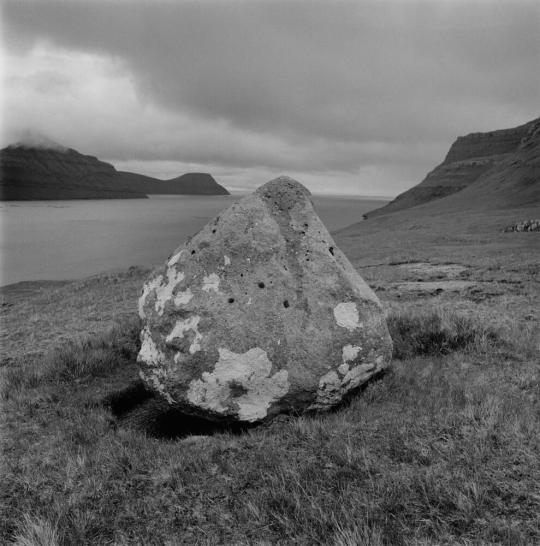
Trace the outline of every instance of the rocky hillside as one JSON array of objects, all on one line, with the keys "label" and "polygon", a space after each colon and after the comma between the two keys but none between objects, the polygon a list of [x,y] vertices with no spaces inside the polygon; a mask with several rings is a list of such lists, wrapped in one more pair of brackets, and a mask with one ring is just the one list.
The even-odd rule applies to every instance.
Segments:
[{"label": "rocky hillside", "polygon": [[498,193],[500,198],[509,198],[515,204],[523,203],[528,204],[527,200],[537,195],[538,189],[539,133],[540,118],[514,128],[481,133],[473,133],[457,139],[451,147],[444,161],[427,175],[421,183],[399,195],[388,205],[365,214],[367,218],[413,207],[435,200],[442,200],[447,204],[447,197],[459,193],[461,202],[461,193],[468,188],[466,193],[473,197],[487,200],[486,203],[493,199],[493,194]]},{"label": "rocky hillside", "polygon": [[146,198],[148,194],[188,194],[219,195],[228,194],[227,190],[218,184],[211,175],[202,173],[189,173],[171,180],[164,181],[132,173],[119,172],[110,164],[103,162],[92,156],[84,155],[72,149],[57,147],[51,148],[35,147],[24,145],[13,145],[0,150],[0,200],[49,200],[74,199]]}]

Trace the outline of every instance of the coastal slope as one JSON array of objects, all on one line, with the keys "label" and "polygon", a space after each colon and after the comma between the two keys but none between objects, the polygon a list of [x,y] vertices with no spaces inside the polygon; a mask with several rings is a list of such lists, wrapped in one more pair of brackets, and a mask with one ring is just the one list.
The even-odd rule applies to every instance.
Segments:
[{"label": "coastal slope", "polygon": [[[444,161],[429,173],[421,183],[399,195],[387,205],[366,214],[365,219],[387,214],[436,201],[441,201],[441,206],[478,206],[487,207],[505,205],[531,204],[540,198],[539,169],[540,158],[539,145],[540,139],[539,134],[540,118],[514,128],[499,130],[483,133],[473,133],[457,139],[451,147]],[[459,198],[448,199],[448,196],[458,196]]]},{"label": "coastal slope", "polygon": [[76,150],[59,146],[51,147],[39,147],[23,145],[12,145],[0,150],[0,200],[36,200],[145,198],[150,194],[228,195],[228,191],[217,183],[209,173],[188,173],[173,179],[164,181],[138,174],[118,171],[111,164],[104,162],[93,156],[81,154]]},{"label": "coastal slope", "polygon": [[[479,267],[489,266],[499,268],[506,257],[512,256],[512,260],[505,260],[508,268],[520,266],[519,261],[530,266],[530,260],[537,260],[538,239],[533,235],[526,233],[520,238],[514,233],[503,233],[508,227],[527,220],[540,218],[540,118],[529,124],[515,152],[500,158],[487,170],[466,187],[450,195],[413,206],[395,210],[385,207],[367,214],[368,219],[342,229],[334,234],[336,242],[346,251],[353,264],[359,267],[370,267],[374,264],[397,264],[411,261],[437,263],[456,263]],[[527,252],[518,251],[520,247],[526,248]],[[463,148],[460,153],[467,154]]]}]

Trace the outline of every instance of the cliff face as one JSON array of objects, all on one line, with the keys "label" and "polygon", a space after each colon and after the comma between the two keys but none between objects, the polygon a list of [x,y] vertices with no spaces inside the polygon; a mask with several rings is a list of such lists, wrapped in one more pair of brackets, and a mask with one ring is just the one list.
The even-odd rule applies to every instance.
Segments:
[{"label": "cliff face", "polygon": [[466,136],[460,137],[453,143],[445,159],[444,163],[450,163],[456,161],[461,161],[481,157],[491,157],[514,152],[519,146],[522,140],[526,135],[531,125],[535,122],[533,121],[514,128],[492,131],[484,133],[472,133]]},{"label": "cliff face", "polygon": [[211,175],[203,173],[189,173],[168,181],[164,181],[133,173],[118,172],[111,164],[103,162],[92,156],[84,155],[72,149],[50,149],[22,146],[9,146],[0,151],[0,200],[49,200],[74,199],[146,198],[148,194],[180,194],[225,195],[229,192],[217,183]]},{"label": "cliff face", "polygon": [[511,169],[517,170],[518,161],[532,162],[532,157],[523,157],[523,148],[527,140],[537,142],[538,136],[534,132],[539,123],[540,118],[517,127],[483,133],[475,133],[459,138],[454,142],[442,163],[429,173],[421,183],[399,195],[386,206],[367,213],[366,218],[381,215],[408,208],[432,201],[445,198],[453,194],[460,192],[482,180],[486,177],[496,177],[497,171]]}]

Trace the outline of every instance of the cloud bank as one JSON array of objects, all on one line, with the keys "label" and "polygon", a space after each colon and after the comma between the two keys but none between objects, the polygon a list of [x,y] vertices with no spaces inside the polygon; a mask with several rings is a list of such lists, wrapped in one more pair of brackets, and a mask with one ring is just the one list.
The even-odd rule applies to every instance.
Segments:
[{"label": "cloud bank", "polygon": [[118,166],[167,177],[191,168],[210,171],[230,185],[255,186],[274,174],[286,172],[307,183],[313,191],[392,195],[416,183],[441,159],[456,135],[516,125],[538,115],[540,48],[538,37],[540,9],[536,2],[312,2],[274,1],[192,2],[7,2],[3,16],[6,58],[4,81],[4,141],[29,128],[43,133],[61,143],[108,160]]}]

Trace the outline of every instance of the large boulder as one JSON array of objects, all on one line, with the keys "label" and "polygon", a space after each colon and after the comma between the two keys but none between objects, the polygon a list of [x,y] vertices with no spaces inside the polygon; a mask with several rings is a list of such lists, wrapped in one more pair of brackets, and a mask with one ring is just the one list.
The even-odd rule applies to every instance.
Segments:
[{"label": "large boulder", "polygon": [[139,360],[142,379],[172,405],[188,413],[216,420],[255,422],[280,413],[328,409],[338,404],[349,391],[356,388],[387,366],[391,356],[392,344],[378,299],[338,248],[313,208],[308,189],[288,177],[281,177],[267,183],[223,212],[173,253],[164,265],[152,273],[145,284],[138,308],[143,322]]}]

